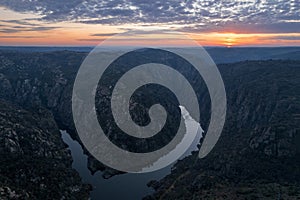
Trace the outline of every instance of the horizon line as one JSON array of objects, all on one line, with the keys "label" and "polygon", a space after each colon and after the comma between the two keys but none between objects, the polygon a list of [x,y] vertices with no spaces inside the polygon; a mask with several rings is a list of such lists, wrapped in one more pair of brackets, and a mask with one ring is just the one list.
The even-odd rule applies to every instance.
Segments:
[{"label": "horizon line", "polygon": [[[1,45],[0,43],[0,48],[10,47],[17,48],[17,47],[22,48],[66,48],[64,47],[73,48],[94,48],[98,46],[96,45]],[[257,45],[233,46],[227,47],[229,46],[217,45],[202,45],[204,46],[199,45],[199,47],[219,48],[229,48],[227,49],[234,48],[300,48],[300,45],[290,46],[280,45],[276,46],[264,45]],[[102,46],[104,47],[111,48],[115,48],[122,47],[124,48],[129,47],[127,48],[136,47],[144,47],[142,46]],[[198,47],[196,46],[170,46],[173,47],[178,47],[189,48]]]}]

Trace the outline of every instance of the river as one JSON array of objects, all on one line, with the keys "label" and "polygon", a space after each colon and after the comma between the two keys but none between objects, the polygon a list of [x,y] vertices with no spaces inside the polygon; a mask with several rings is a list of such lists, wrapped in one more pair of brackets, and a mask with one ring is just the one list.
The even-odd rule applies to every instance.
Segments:
[{"label": "river", "polygon": [[[63,141],[68,145],[72,155],[73,161],[72,166],[80,175],[84,182],[92,185],[93,189],[90,194],[91,200],[115,200],[124,199],[137,200],[154,192],[153,189],[148,187],[146,184],[152,180],[159,180],[169,174],[174,163],[164,168],[154,172],[138,174],[130,173],[119,175],[114,176],[108,179],[103,179],[101,170],[92,175],[87,166],[87,155],[84,154],[81,145],[77,141],[72,139],[69,134],[65,131],[61,131]],[[185,123],[186,128],[187,132],[192,131],[197,131],[197,135],[195,139],[189,149],[184,154],[181,158],[185,157],[191,154],[192,151],[197,150],[197,146],[202,136],[203,131],[200,125],[195,121],[191,117],[184,107],[181,109]]]}]

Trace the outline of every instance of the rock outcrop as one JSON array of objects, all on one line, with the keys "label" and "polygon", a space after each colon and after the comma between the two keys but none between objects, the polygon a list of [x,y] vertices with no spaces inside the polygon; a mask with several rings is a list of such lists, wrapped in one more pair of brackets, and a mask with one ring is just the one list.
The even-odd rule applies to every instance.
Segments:
[{"label": "rock outcrop", "polygon": [[18,106],[6,102],[0,101],[0,184],[0,195],[1,199],[88,199],[90,187],[82,182],[78,173],[72,167],[72,158],[66,145],[61,140],[60,132],[51,113],[47,110],[43,108],[37,108],[35,112],[30,112],[25,110]]}]

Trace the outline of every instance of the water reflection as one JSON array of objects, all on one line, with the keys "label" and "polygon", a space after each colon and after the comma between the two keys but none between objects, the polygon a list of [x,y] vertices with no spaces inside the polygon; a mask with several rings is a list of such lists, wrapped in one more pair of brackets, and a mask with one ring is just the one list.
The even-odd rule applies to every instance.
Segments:
[{"label": "water reflection", "polygon": [[[103,172],[98,171],[93,176],[87,167],[87,156],[83,152],[81,145],[76,141],[72,139],[66,131],[61,131],[63,141],[68,145],[72,155],[73,160],[72,167],[77,170],[84,182],[93,185],[93,190],[90,195],[92,200],[97,199],[107,199],[111,200],[128,199],[134,200],[139,199],[153,192],[152,188],[147,187],[147,183],[152,180],[159,180],[171,172],[172,164],[164,168],[154,172],[138,174],[133,174],[129,173],[115,176],[106,180],[102,176]],[[182,158],[190,155],[192,151],[197,150],[197,146],[202,136],[203,131],[200,125],[195,121],[192,118],[184,107],[180,107],[185,123],[187,133],[192,133],[196,132],[197,134],[192,144],[188,150],[180,157]]]}]

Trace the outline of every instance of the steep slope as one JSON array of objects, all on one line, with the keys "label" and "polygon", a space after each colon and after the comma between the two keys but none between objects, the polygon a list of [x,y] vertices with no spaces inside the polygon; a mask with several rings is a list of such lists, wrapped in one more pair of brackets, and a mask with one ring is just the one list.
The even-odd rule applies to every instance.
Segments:
[{"label": "steep slope", "polygon": [[220,69],[226,86],[228,101],[228,111],[225,126],[219,141],[211,153],[205,159],[197,159],[197,153],[179,162],[169,176],[158,182],[150,183],[157,190],[156,194],[145,199],[296,199],[300,197],[300,153],[299,149],[300,143],[300,63],[295,61],[264,61],[260,62],[245,62],[228,65],[221,65]]},{"label": "steep slope", "polygon": [[42,108],[38,108],[36,112],[29,112],[17,106],[1,101],[0,102],[0,193],[1,199],[88,199],[89,186],[82,184],[81,180],[77,172],[71,168],[72,159],[69,151],[66,146],[61,140],[60,133],[51,113]]}]

